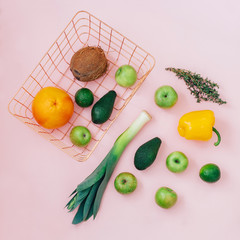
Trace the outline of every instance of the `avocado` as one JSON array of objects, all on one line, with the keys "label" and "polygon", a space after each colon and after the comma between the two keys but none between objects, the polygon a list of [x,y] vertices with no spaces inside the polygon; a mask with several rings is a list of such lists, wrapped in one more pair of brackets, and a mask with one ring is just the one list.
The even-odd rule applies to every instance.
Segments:
[{"label": "avocado", "polygon": [[160,138],[156,137],[155,137],[142,145],[138,148],[135,154],[134,160],[134,164],[137,169],[140,170],[144,170],[150,166],[154,161],[155,160],[161,144],[162,142]]},{"label": "avocado", "polygon": [[91,112],[92,120],[93,123],[97,124],[101,124],[107,121],[110,117],[112,113],[115,100],[117,95],[115,91],[113,90],[111,90],[98,100],[94,105]]}]

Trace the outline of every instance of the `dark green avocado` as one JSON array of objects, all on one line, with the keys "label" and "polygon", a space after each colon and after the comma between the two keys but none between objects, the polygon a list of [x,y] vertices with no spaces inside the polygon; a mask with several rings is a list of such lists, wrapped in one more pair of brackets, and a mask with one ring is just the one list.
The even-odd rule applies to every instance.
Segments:
[{"label": "dark green avocado", "polygon": [[91,112],[92,122],[96,124],[101,124],[107,121],[110,117],[112,113],[114,105],[115,100],[117,95],[115,91],[113,90],[112,90],[107,93],[95,103],[93,107]]},{"label": "dark green avocado", "polygon": [[157,137],[155,137],[142,145],[138,148],[135,154],[134,160],[134,164],[137,169],[140,170],[144,170],[150,166],[155,160],[161,144],[161,139]]}]

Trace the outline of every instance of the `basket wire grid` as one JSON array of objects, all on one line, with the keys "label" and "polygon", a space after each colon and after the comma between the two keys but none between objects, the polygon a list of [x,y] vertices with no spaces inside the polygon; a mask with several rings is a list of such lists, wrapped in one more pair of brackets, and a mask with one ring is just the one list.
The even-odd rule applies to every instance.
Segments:
[{"label": "basket wire grid", "polygon": [[[107,131],[136,92],[155,65],[155,60],[151,55],[124,36],[97,18],[85,11],[79,11],[72,19],[35,68],[9,103],[9,112],[22,121],[41,135],[78,161],[85,161],[95,149]],[[112,115],[108,121],[100,125],[93,124],[91,120],[91,108],[81,108],[74,102],[74,112],[72,117],[68,123],[62,127],[57,129],[45,129],[38,124],[33,117],[32,110],[32,101],[39,90],[48,86],[52,86],[60,88],[66,91],[73,100],[77,90],[83,87],[89,88],[94,94],[95,102],[110,90],[116,90],[117,96]],[[82,82],[75,79],[72,74],[69,67],[71,58],[76,51],[85,46],[100,46],[104,51],[109,64],[106,74],[97,80],[89,82]],[[123,88],[116,84],[115,77],[116,70],[123,64],[130,64],[137,70],[137,80],[134,86],[129,88]],[[72,128],[79,125],[86,126],[92,134],[92,141],[85,147],[78,147],[73,145],[70,140],[69,135]]]}]

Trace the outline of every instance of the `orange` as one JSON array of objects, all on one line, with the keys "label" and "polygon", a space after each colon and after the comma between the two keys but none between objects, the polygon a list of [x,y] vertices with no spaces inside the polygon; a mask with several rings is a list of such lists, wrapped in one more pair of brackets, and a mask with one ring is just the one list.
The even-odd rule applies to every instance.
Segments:
[{"label": "orange", "polygon": [[71,98],[65,91],[55,87],[45,87],[40,90],[36,95],[33,101],[32,108],[33,115],[35,119],[39,124],[45,128],[49,129],[53,129],[58,128],[66,124],[70,119],[72,115],[74,110],[74,106],[73,102]]}]

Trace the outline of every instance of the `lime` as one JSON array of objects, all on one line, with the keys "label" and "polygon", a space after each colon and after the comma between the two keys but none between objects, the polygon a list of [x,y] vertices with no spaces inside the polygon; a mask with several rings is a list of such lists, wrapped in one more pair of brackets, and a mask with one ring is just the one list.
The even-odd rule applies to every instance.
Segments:
[{"label": "lime", "polygon": [[220,168],[215,164],[211,163],[204,165],[200,170],[199,175],[202,180],[206,182],[215,182],[219,180],[221,176]]},{"label": "lime", "polygon": [[75,95],[75,100],[77,104],[81,107],[88,107],[93,104],[94,98],[93,94],[91,90],[87,88],[82,88],[78,90]]}]

